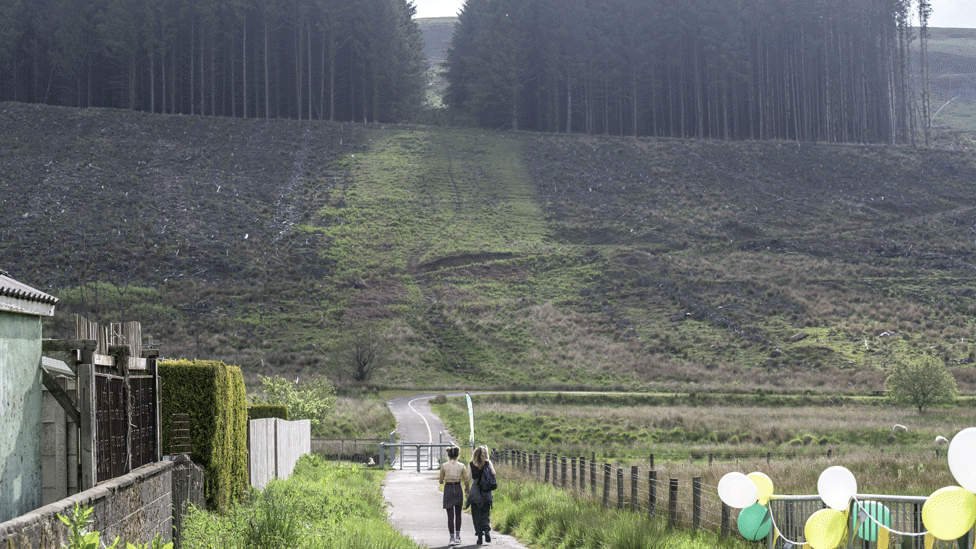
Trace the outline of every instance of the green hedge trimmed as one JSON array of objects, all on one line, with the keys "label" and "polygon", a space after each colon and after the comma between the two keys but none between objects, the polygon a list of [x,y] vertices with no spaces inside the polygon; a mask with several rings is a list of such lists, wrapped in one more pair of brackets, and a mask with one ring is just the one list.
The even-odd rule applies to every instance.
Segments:
[{"label": "green hedge trimmed", "polygon": [[172,417],[174,413],[188,413],[190,418],[191,459],[205,468],[207,509],[221,511],[229,508],[231,503],[244,500],[248,489],[246,392],[240,368],[217,361],[199,361],[177,360],[160,362],[158,370],[161,379],[162,423],[161,439],[164,454],[168,454],[172,430]]},{"label": "green hedge trimmed", "polygon": [[289,419],[288,407],[284,405],[258,404],[247,407],[248,417],[249,420],[255,419],[278,418],[285,420]]}]

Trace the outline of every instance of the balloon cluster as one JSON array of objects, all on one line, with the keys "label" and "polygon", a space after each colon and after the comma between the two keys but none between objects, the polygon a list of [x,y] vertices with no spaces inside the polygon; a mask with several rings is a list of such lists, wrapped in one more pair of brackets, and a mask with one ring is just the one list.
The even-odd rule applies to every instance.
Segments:
[{"label": "balloon cluster", "polygon": [[[835,549],[845,541],[849,527],[853,534],[869,542],[877,541],[880,528],[891,529],[892,517],[890,510],[878,501],[857,501],[857,481],[849,470],[841,466],[833,466],[823,471],[818,480],[818,493],[827,508],[815,512],[808,518],[804,528],[805,543],[813,549]],[[976,522],[976,427],[961,430],[950,443],[947,458],[950,470],[960,486],[951,486],[939,489],[929,496],[922,508],[922,521],[929,534],[941,540],[954,540],[966,534]],[[756,541],[768,536],[774,525],[767,501],[773,496],[773,484],[767,475],[756,471],[747,475],[737,472],[731,472],[722,477],[718,485],[719,498],[728,506],[741,509],[737,522],[740,534],[746,539]]]},{"label": "balloon cluster", "polygon": [[720,499],[728,506],[742,509],[737,520],[737,526],[741,535],[748,540],[756,541],[764,538],[770,533],[772,522],[772,517],[767,506],[769,498],[773,493],[774,488],[771,479],[762,472],[754,472],[747,475],[737,472],[732,472],[723,476],[720,480],[717,488]]}]

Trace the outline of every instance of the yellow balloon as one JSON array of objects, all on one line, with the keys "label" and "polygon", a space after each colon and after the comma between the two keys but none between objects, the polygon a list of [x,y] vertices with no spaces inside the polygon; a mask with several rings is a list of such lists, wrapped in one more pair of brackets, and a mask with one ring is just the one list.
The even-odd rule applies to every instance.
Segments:
[{"label": "yellow balloon", "polygon": [[769,502],[769,497],[773,494],[774,488],[771,479],[765,474],[761,472],[753,472],[746,476],[756,485],[758,492],[758,503],[764,505]]},{"label": "yellow balloon", "polygon": [[922,518],[925,528],[935,537],[941,540],[954,540],[962,536],[970,530],[976,522],[976,495],[961,487],[955,486],[941,488],[931,494],[924,504],[922,510]]},{"label": "yellow balloon", "polygon": [[804,535],[807,543],[814,549],[836,549],[844,540],[847,527],[847,513],[831,508],[826,508],[818,511],[811,515],[805,524]]}]

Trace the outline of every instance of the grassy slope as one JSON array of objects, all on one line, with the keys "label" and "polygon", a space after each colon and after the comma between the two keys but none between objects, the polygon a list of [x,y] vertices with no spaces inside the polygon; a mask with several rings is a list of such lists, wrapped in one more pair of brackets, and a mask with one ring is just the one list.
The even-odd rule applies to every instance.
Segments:
[{"label": "grassy slope", "polygon": [[441,106],[441,99],[446,88],[446,82],[443,77],[443,69],[442,65],[447,59],[447,47],[454,30],[458,17],[444,17],[442,18],[420,18],[416,20],[422,31],[425,43],[425,54],[428,60],[428,75],[429,83],[427,98],[433,106]]},{"label": "grassy slope", "polygon": [[[965,389],[974,387],[972,339],[976,159],[971,136],[954,135],[955,150],[554,136],[414,127],[215,119],[5,104],[0,107],[0,161],[4,191],[0,204],[0,262],[14,277],[60,296],[59,315],[79,311],[102,320],[139,319],[166,356],[217,358],[242,365],[247,372],[337,372],[334,344],[347,327],[368,318],[388,321],[395,363],[376,379],[386,386],[615,387],[873,391],[882,389],[882,366],[894,352],[932,350],[951,360]],[[65,334],[61,315],[47,333]],[[79,290],[80,284],[97,280],[104,284]]]},{"label": "grassy slope", "polygon": [[929,42],[930,74],[932,85],[932,113],[945,106],[934,119],[934,125],[976,133],[976,29],[959,29],[933,28]]}]

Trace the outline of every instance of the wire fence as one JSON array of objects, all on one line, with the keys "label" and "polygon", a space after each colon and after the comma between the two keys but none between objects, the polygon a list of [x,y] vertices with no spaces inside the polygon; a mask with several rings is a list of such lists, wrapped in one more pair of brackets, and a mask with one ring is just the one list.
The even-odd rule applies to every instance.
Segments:
[{"label": "wire fence", "polygon": [[375,463],[379,463],[380,444],[385,441],[381,439],[336,439],[314,438],[311,441],[311,450],[313,454],[320,455],[328,459],[363,463],[372,458]]},{"label": "wire fence", "polygon": [[[567,491],[577,497],[594,499],[607,508],[624,509],[654,517],[665,517],[669,527],[704,530],[726,537],[744,538],[736,524],[740,510],[729,507],[719,498],[717,485],[705,482],[702,475],[689,478],[665,478],[652,466],[633,465],[628,468],[584,458],[510,449],[493,451],[493,460],[500,465],[508,466],[529,477]],[[856,547],[866,549],[922,549],[973,548],[976,536],[973,530],[958,540],[947,541],[935,539],[922,525],[922,508],[927,498],[923,497],[857,494],[851,503],[844,547]],[[799,549],[807,543],[805,527],[810,516],[826,507],[819,495],[783,496],[771,496],[768,503],[770,528],[764,542],[768,549]],[[882,514],[875,512],[879,505],[886,511]]]}]

